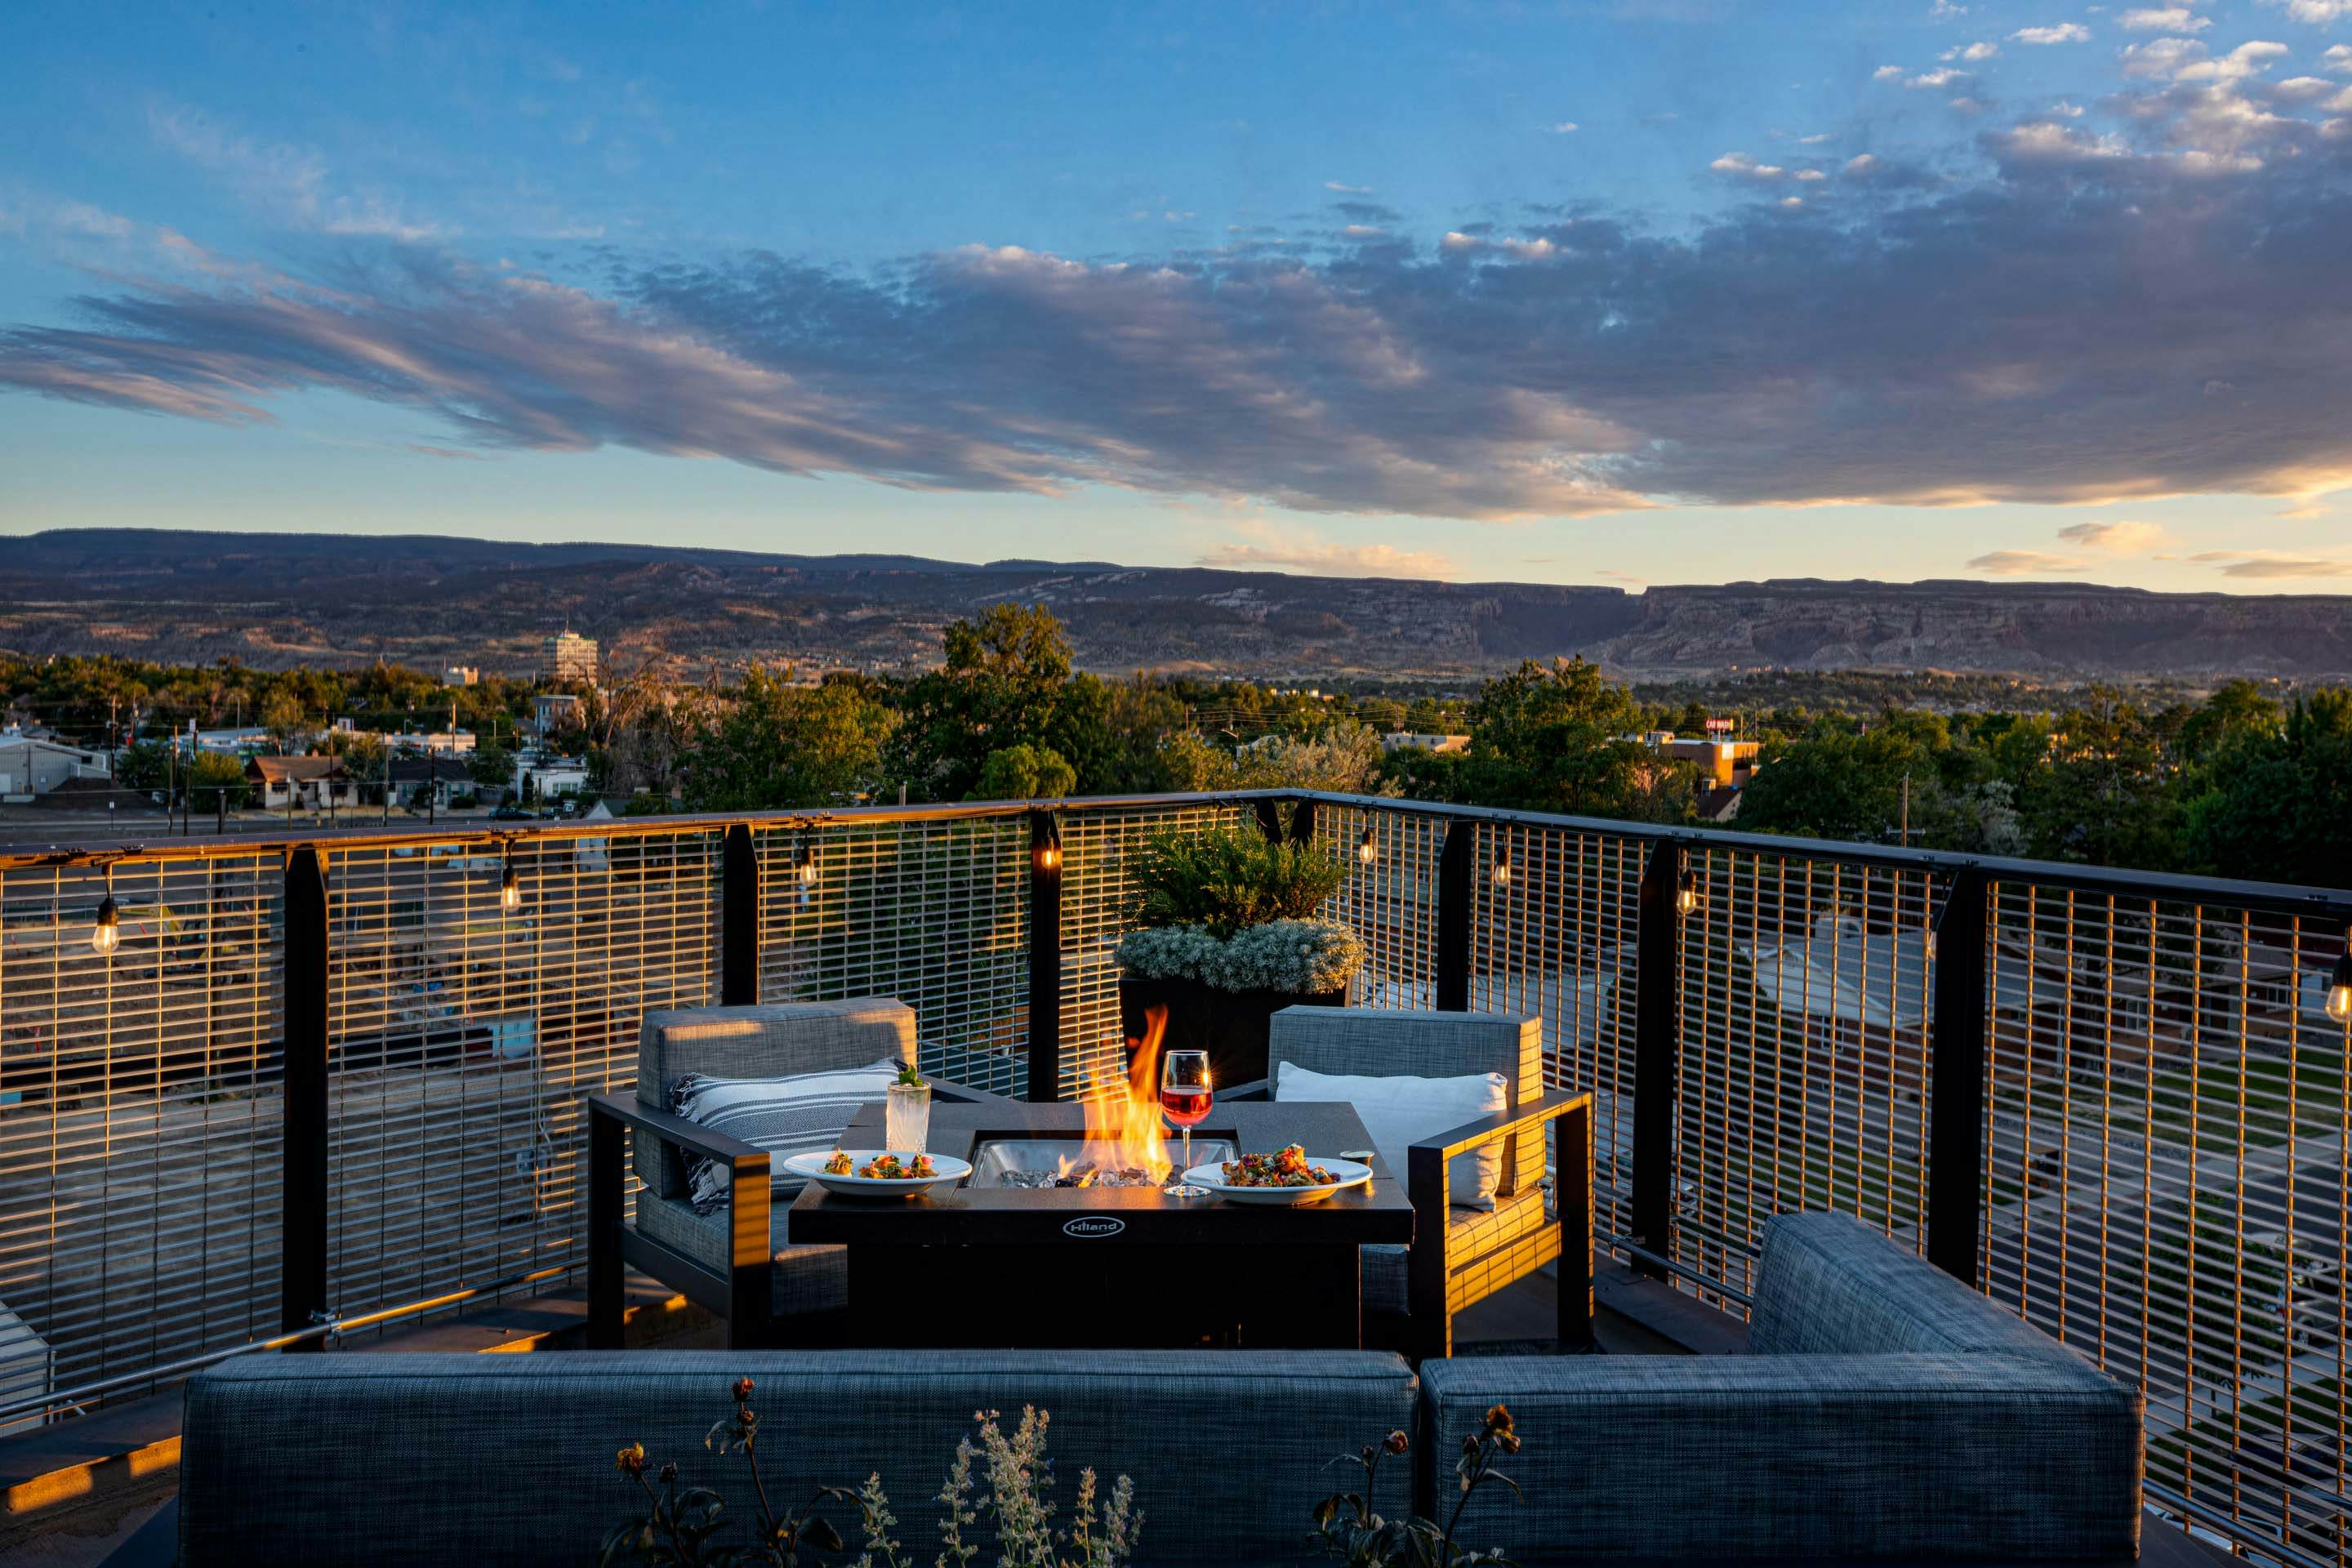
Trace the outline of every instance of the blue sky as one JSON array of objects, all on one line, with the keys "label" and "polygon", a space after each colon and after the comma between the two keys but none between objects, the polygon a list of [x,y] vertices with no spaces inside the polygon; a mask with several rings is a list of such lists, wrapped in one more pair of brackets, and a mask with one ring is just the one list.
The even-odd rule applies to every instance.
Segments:
[{"label": "blue sky", "polygon": [[2352,552],[2352,0],[2094,6],[2038,1],[1569,0],[1557,5],[971,6],[19,6],[0,59],[0,532],[99,523],[641,540],[802,552],[874,550],[1616,584],[1793,576],[2042,578],[2258,593],[2341,590]]}]

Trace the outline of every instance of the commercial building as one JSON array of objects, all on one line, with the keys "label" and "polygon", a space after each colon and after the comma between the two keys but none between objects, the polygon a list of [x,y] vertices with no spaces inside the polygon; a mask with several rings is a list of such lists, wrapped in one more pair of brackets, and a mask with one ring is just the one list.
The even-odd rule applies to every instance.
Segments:
[{"label": "commercial building", "polygon": [[0,731],[0,799],[23,801],[50,792],[68,780],[78,778],[104,778],[109,773],[104,754],[100,752],[68,746],[50,740],[31,738],[19,730]]},{"label": "commercial building", "polygon": [[593,685],[598,677],[599,649],[597,642],[568,631],[543,640],[540,674],[542,681],[554,686]]}]

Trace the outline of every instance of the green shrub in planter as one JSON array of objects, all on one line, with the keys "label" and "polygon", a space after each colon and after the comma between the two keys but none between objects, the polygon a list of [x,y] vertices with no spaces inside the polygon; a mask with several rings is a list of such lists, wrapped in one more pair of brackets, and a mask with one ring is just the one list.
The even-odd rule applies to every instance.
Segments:
[{"label": "green shrub in planter", "polygon": [[1139,891],[1131,913],[1141,926],[1120,943],[1122,1024],[1130,1040],[1144,1034],[1149,1007],[1169,1009],[1166,1048],[1208,1050],[1216,1081],[1232,1085],[1265,1076],[1268,1022],[1273,1013],[1294,1004],[1342,1005],[1366,955],[1362,942],[1347,924],[1319,917],[1320,907],[1344,883],[1346,869],[1335,857],[1310,845],[1270,841],[1252,826],[1189,835],[1167,831],[1150,836],[1132,873]]}]

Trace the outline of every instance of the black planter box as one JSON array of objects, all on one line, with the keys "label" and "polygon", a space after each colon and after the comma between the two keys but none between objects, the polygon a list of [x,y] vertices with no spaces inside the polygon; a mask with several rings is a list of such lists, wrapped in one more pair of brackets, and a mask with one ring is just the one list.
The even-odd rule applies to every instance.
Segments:
[{"label": "black planter box", "polygon": [[[1271,990],[1227,991],[1190,980],[1122,977],[1119,983],[1122,1029],[1129,1042],[1141,1039],[1147,1028],[1146,1009],[1165,1005],[1170,1015],[1162,1049],[1200,1049],[1209,1052],[1213,1084],[1234,1087],[1266,1077],[1270,1017],[1276,1011],[1294,1005],[1341,1006],[1347,1002],[1346,987],[1312,994]],[[1159,1085],[1143,1086],[1156,1092]]]}]

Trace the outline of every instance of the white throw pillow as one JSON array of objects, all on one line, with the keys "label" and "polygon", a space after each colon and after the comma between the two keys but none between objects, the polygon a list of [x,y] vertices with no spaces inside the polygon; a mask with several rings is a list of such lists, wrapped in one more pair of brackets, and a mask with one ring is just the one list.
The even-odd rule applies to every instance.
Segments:
[{"label": "white throw pillow", "polygon": [[[1507,1082],[1499,1072],[1440,1079],[1402,1076],[1344,1076],[1319,1074],[1283,1060],[1276,1065],[1273,1099],[1291,1102],[1347,1102],[1353,1106],[1391,1175],[1402,1184],[1409,1180],[1406,1154],[1409,1145],[1508,1109]],[[1449,1194],[1454,1205],[1490,1211],[1495,1207],[1501,1177],[1503,1145],[1498,1142],[1455,1157],[1449,1166]]]},{"label": "white throw pillow", "polygon": [[[789,1203],[805,1184],[805,1178],[785,1173],[782,1162],[791,1154],[835,1149],[860,1107],[884,1100],[900,1068],[897,1061],[884,1060],[861,1068],[769,1079],[720,1079],[699,1074],[686,1074],[671,1088],[671,1110],[688,1121],[772,1152],[772,1186],[779,1202]],[[691,1201],[697,1214],[709,1214],[727,1205],[730,1194],[731,1170],[720,1161],[695,1157],[688,1162]]]}]

